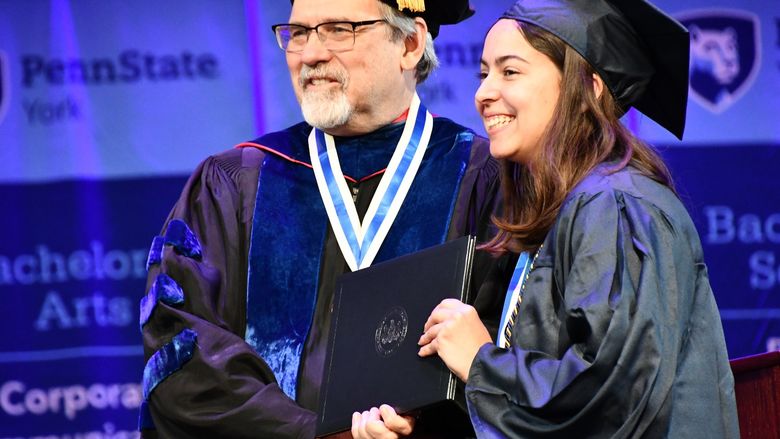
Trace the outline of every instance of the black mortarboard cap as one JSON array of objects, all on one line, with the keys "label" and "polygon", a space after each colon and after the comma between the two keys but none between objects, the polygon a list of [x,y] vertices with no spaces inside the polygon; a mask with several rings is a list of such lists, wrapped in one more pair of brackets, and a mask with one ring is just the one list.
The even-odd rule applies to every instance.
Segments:
[{"label": "black mortarboard cap", "polygon": [[[434,38],[438,35],[440,25],[456,24],[470,17],[474,14],[474,10],[470,6],[468,0],[379,0],[382,2],[400,11],[406,15],[412,17],[421,17],[426,21],[429,31]],[[295,1],[291,0],[291,4]]]},{"label": "black mortarboard cap", "polygon": [[684,131],[687,105],[690,43],[688,32],[681,24],[645,0],[519,0],[501,16],[533,24],[558,36],[587,60],[599,74],[625,111],[632,106],[652,119],[681,139]]}]

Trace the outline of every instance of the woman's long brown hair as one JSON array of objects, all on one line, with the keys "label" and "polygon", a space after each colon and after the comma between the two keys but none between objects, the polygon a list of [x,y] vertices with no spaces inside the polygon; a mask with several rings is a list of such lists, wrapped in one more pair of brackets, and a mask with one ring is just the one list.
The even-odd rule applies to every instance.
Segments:
[{"label": "woman's long brown hair", "polygon": [[556,110],[542,137],[541,147],[529,167],[502,159],[502,173],[503,210],[501,216],[492,218],[499,232],[481,248],[498,255],[507,251],[518,252],[538,248],[553,225],[565,199],[571,190],[598,165],[607,162],[611,165],[606,172],[612,173],[629,166],[674,190],[670,173],[659,155],[648,145],[636,138],[620,121],[623,111],[607,88],[597,97],[593,87],[593,68],[576,51],[552,34],[534,25],[518,22],[518,27],[532,47],[549,57],[561,71],[561,88]]}]

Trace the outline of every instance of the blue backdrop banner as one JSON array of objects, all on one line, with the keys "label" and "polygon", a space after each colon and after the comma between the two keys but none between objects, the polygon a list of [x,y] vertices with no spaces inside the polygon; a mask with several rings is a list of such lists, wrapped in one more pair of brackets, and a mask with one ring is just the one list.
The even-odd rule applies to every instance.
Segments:
[{"label": "blue backdrop banner", "polygon": [[701,239],[709,275],[721,314],[729,352],[731,358],[780,349],[780,185],[776,173],[780,166],[780,147],[761,145],[741,145],[733,147],[668,148],[663,155],[672,169],[681,196],[693,218]]},{"label": "blue backdrop banner", "polygon": [[108,430],[132,432],[136,430],[138,409],[141,401],[140,377],[144,366],[139,326],[139,301],[144,291],[148,247],[184,183],[185,178],[151,178],[92,181],[86,180],[38,184],[0,185],[3,211],[15,214],[0,216],[0,226],[3,236],[0,252],[0,296],[3,302],[0,336],[0,438],[21,435],[48,437],[52,434],[71,434]]},{"label": "blue backdrop banner", "polygon": [[[149,0],[30,0],[22,2],[0,1],[0,296],[0,439],[135,438],[143,363],[139,323],[139,301],[145,292],[147,252],[189,174],[207,156],[264,132],[280,130],[302,119],[284,59],[269,25],[288,21],[290,2],[274,0],[167,1]],[[629,112],[623,121],[641,137],[660,146],[676,178],[678,189],[699,231],[732,358],[780,348],[780,179],[776,176],[780,160],[780,2],[760,0],[658,0],[654,3],[683,22],[691,31],[691,85],[685,141],[679,142],[640,113]],[[485,133],[473,102],[484,34],[513,0],[471,0],[477,15],[456,27],[444,26],[435,46],[442,66],[418,90],[429,110]]]},{"label": "blue backdrop banner", "polygon": [[36,181],[60,178],[105,177],[187,173],[208,153],[226,147],[226,143],[254,132],[252,82],[244,6],[242,0],[207,2],[138,0],[131,2],[115,0],[95,1],[35,0],[20,2],[0,1],[0,134],[0,181]]}]

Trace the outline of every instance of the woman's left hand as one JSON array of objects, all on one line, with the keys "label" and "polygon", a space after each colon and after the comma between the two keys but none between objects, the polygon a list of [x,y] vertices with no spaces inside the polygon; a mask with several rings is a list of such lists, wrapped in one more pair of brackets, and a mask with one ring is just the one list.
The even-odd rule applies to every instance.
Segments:
[{"label": "woman's left hand", "polygon": [[487,330],[481,321],[477,312],[474,308],[455,299],[445,299],[434,309],[425,324],[423,334],[420,338],[418,343],[421,347],[418,353],[421,356],[428,356],[437,353],[453,373],[465,383],[474,358],[481,347],[486,343],[493,343]]}]

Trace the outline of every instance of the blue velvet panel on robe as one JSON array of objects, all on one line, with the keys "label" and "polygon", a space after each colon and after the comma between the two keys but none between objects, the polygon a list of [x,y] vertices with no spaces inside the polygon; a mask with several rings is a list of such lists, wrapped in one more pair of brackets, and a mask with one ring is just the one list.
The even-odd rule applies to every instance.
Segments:
[{"label": "blue velvet panel on robe", "polygon": [[[251,242],[247,302],[247,326],[245,339],[260,355],[274,372],[280,387],[294,400],[302,350],[312,321],[317,293],[322,254],[328,228],[328,220],[312,169],[269,153],[260,171]],[[460,184],[469,159],[474,134],[447,120],[436,118],[432,137],[419,170],[395,221],[375,259],[375,263],[438,244],[446,239]],[[403,129],[403,124],[395,124],[365,136],[336,139],[342,170],[345,174],[359,178],[386,167]],[[305,124],[298,124],[284,131],[262,137],[255,142],[298,161],[310,163],[307,139],[311,128]],[[353,160],[348,152],[352,148],[359,148],[361,158]]]},{"label": "blue velvet panel on robe", "polygon": [[[309,328],[310,318],[314,305],[322,244],[327,230],[327,216],[318,192],[314,175],[311,169],[269,154],[261,166],[253,224],[248,279],[246,341],[256,350],[274,372],[279,385],[291,398],[295,397],[295,381],[304,340]],[[263,146],[282,147],[282,143],[263,141]],[[305,135],[300,131],[296,140],[305,142]],[[305,157],[293,157],[302,161],[310,161]]]}]

